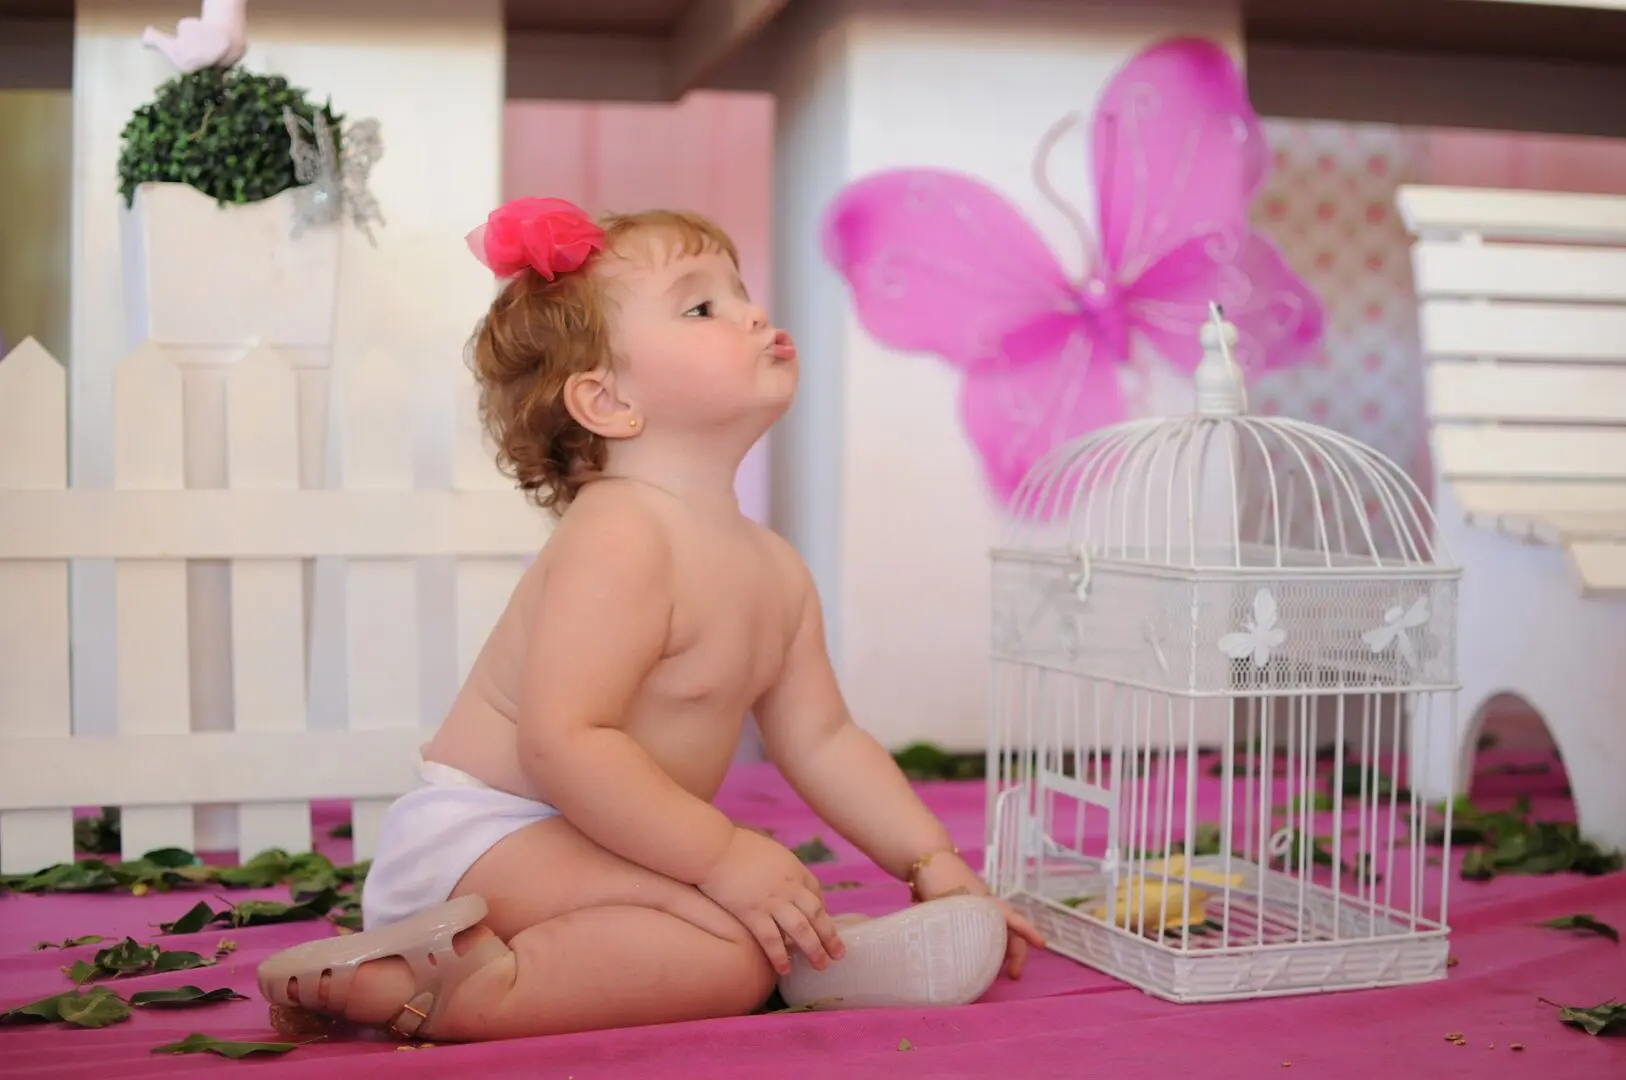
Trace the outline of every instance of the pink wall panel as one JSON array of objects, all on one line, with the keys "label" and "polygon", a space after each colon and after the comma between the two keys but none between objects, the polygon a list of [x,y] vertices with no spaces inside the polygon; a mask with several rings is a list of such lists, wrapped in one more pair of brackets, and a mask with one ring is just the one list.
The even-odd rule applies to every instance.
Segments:
[{"label": "pink wall panel", "polygon": [[[746,286],[759,299],[770,296],[771,182],[773,103],[768,95],[697,93],[673,105],[559,103],[526,101],[508,103],[505,119],[504,198],[529,195],[567,198],[594,213],[665,207],[694,210],[712,218],[730,233],[739,249]],[[764,522],[768,511],[766,440],[743,464],[737,484],[743,511]]]}]

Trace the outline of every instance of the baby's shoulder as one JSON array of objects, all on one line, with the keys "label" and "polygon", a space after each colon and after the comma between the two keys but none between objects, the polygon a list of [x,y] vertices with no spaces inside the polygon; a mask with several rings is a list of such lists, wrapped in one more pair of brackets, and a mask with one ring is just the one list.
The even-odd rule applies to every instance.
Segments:
[{"label": "baby's shoulder", "polygon": [[590,565],[602,572],[623,573],[640,570],[653,571],[668,567],[672,555],[669,525],[649,502],[626,485],[596,484],[586,485],[559,520],[543,550],[543,557],[551,567]]}]

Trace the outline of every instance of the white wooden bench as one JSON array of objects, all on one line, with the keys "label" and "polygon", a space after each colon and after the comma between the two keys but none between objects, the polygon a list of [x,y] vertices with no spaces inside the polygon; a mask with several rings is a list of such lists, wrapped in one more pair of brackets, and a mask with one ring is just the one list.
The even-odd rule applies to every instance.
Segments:
[{"label": "white wooden bench", "polygon": [[[1583,832],[1600,843],[1626,849],[1626,197],[1415,186],[1402,188],[1396,201],[1411,234],[1435,474],[1434,502],[1442,541],[1462,568],[1459,649],[1463,717],[1454,748],[1459,784],[1466,783],[1484,705],[1498,693],[1515,692],[1542,715],[1564,759]],[[1449,756],[1432,753],[1425,788],[1441,797]]]}]

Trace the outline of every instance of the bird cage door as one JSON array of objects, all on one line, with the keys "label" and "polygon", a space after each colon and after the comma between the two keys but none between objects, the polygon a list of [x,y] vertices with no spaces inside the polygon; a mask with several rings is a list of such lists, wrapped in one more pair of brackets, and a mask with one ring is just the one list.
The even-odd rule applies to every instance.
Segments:
[{"label": "bird cage door", "polygon": [[[1080,730],[1088,719],[1071,688],[1059,693],[1060,684],[1072,682],[1050,672],[1031,672],[1044,686],[1029,698],[1031,704],[1055,704],[1047,738],[1011,762],[1016,766],[1011,785],[996,796],[989,884],[1001,895],[1024,893],[1070,904],[1114,890],[1121,863],[1120,794],[1126,779],[1133,783],[1133,754],[1124,759],[1110,748],[1116,741],[1113,731]],[[1114,727],[1109,710],[1099,726]]]}]

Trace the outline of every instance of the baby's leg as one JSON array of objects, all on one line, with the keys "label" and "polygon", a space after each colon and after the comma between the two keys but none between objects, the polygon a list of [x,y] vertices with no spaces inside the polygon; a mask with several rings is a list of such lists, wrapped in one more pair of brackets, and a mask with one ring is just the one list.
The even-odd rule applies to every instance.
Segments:
[{"label": "baby's leg", "polygon": [[[774,987],[774,974],[760,947],[739,922],[693,888],[617,857],[588,840],[561,817],[527,826],[492,848],[464,877],[453,895],[482,895],[490,909],[482,925],[460,933],[455,947],[460,955],[492,936],[507,940],[510,950],[471,972],[439,1005],[427,1037],[463,1042],[651,1024],[747,1013],[764,1001]],[[343,1012],[352,1022],[387,1024],[415,994],[415,976],[401,959],[381,959],[361,965],[349,987]]]}]

